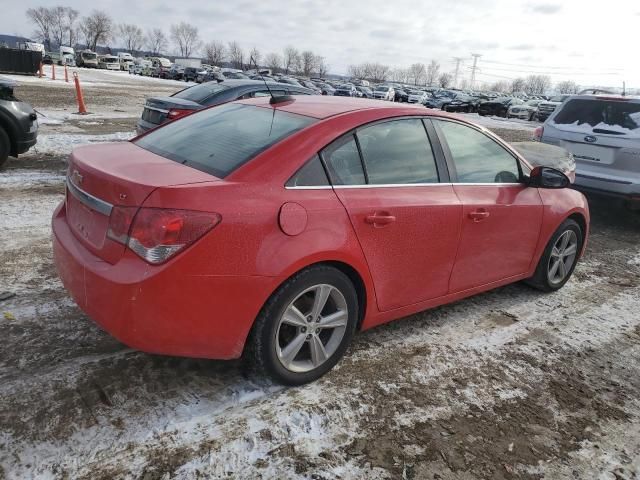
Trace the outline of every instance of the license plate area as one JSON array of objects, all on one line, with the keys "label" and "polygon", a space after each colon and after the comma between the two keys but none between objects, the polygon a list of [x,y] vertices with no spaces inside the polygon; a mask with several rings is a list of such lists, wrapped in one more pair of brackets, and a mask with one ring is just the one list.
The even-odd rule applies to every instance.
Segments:
[{"label": "license plate area", "polygon": [[79,240],[95,249],[99,250],[103,248],[108,226],[108,217],[94,210],[77,200],[74,195],[68,192],[66,201],[67,207],[67,217],[69,225],[71,229]]},{"label": "license plate area", "polygon": [[581,161],[599,164],[604,164],[608,165],[613,163],[615,152],[614,148],[605,147],[594,145],[570,142],[565,142],[564,148],[570,151],[578,162]]}]

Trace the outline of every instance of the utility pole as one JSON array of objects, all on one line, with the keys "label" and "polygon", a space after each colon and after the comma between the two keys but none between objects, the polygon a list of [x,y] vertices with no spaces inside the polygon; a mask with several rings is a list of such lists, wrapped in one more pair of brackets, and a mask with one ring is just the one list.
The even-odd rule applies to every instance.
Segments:
[{"label": "utility pole", "polygon": [[476,73],[478,69],[477,65],[478,59],[483,55],[474,53],[472,55],[473,59],[474,57],[473,64],[473,65],[471,69],[471,87],[473,90],[475,82],[476,74]]},{"label": "utility pole", "polygon": [[460,66],[463,59],[460,57],[455,57],[453,58],[456,63],[453,85],[456,87],[458,86],[458,82],[459,72]]}]

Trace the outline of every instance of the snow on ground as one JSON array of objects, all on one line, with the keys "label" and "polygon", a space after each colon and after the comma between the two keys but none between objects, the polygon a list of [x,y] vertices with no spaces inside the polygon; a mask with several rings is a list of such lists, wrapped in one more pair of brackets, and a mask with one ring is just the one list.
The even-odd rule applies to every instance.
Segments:
[{"label": "snow on ground", "polygon": [[25,157],[44,154],[63,155],[69,154],[75,147],[88,144],[110,142],[127,141],[135,136],[135,131],[129,131],[102,135],[70,134],[66,133],[58,134],[49,134],[39,135],[37,145],[25,155]]},{"label": "snow on ground", "polygon": [[533,132],[535,128],[541,125],[540,123],[517,119],[510,119],[494,116],[481,116],[476,113],[472,114],[464,114],[465,119],[476,124],[489,128],[520,130],[530,131]]},{"label": "snow on ground", "polygon": [[3,77],[14,80],[18,85],[23,84],[29,84],[42,85],[47,87],[74,88],[73,72],[78,73],[81,86],[89,88],[104,87],[119,88],[123,86],[146,88],[154,85],[158,85],[175,87],[195,85],[195,83],[163,79],[138,75],[132,75],[127,72],[99,69],[80,68],[72,67],[68,69],[69,83],[65,82],[64,72],[64,68],[59,66],[55,66],[56,74],[56,80],[51,80],[51,65],[45,65],[43,79],[36,75],[24,75],[2,74]]}]

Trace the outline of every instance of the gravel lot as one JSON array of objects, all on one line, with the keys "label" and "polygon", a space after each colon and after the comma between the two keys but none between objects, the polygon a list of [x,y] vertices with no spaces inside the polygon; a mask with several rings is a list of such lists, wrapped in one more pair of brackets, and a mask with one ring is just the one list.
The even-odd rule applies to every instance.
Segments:
[{"label": "gravel lot", "polygon": [[[640,216],[599,198],[591,198],[592,233],[586,254],[568,285],[558,293],[545,295],[518,283],[359,334],[347,356],[331,374],[313,384],[291,390],[245,377],[238,362],[220,362],[153,356],[130,350],[99,330],[69,299],[56,276],[51,257],[49,218],[62,197],[65,160],[70,144],[123,139],[131,135],[145,95],[173,92],[177,87],[125,78],[108,86],[86,87],[85,96],[94,116],[74,118],[67,88],[31,81],[16,92],[48,116],[39,150],[10,162],[0,178],[0,287],[17,295],[0,303],[0,479],[42,478],[65,479],[273,478],[508,479],[638,479],[640,470]],[[510,128],[507,124],[493,128],[510,141],[521,140],[533,127]],[[108,83],[96,74],[95,84]]]}]

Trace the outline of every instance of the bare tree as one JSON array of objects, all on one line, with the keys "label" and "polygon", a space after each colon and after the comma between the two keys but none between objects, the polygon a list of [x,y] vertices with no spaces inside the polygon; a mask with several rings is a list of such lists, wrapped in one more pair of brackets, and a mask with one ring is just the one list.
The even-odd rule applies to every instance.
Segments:
[{"label": "bare tree", "polygon": [[365,63],[364,66],[366,77],[374,82],[381,82],[386,80],[390,73],[390,67],[376,62],[374,63]]},{"label": "bare tree", "polygon": [[143,42],[143,32],[141,28],[136,25],[132,24],[120,24],[118,27],[118,32],[123,42],[125,47],[128,51],[132,53],[140,50],[142,46]]},{"label": "bare tree", "polygon": [[106,12],[98,10],[94,10],[89,17],[83,17],[80,27],[85,39],[87,47],[88,48],[94,51],[96,50],[98,43],[105,43],[112,37],[113,23],[112,19]]},{"label": "bare tree", "polygon": [[243,69],[244,63],[244,52],[238,42],[234,41],[230,41],[227,48],[229,60],[233,66],[235,68],[239,69]]},{"label": "bare tree", "polygon": [[426,85],[434,85],[438,79],[440,69],[440,65],[436,60],[432,60],[426,69],[426,73],[425,78]]},{"label": "bare tree", "polygon": [[257,69],[259,67],[261,60],[261,54],[259,50],[255,46],[250,50],[249,57],[249,63],[254,65]]},{"label": "bare tree", "polygon": [[426,66],[422,63],[413,63],[409,68],[409,75],[413,81],[415,85],[423,84],[425,79],[426,73]]},{"label": "bare tree", "polygon": [[529,75],[525,81],[524,91],[530,95],[535,95],[544,94],[551,86],[551,80],[549,76],[543,75]]},{"label": "bare tree", "polygon": [[36,29],[34,33],[34,37],[46,44],[49,48],[51,41],[51,33],[53,21],[51,11],[45,7],[38,7],[36,8],[29,8],[26,13],[28,19],[34,24]]},{"label": "bare tree", "polygon": [[148,31],[145,37],[145,43],[146,47],[150,50],[153,55],[159,55],[166,50],[168,43],[167,37],[163,31],[159,28],[155,28],[149,31]]},{"label": "bare tree", "polygon": [[315,61],[318,75],[322,78],[323,78],[327,75],[329,67],[329,65],[325,62],[325,58],[322,56],[316,56],[316,60]]},{"label": "bare tree", "polygon": [[201,44],[198,32],[198,28],[183,21],[178,24],[172,25],[170,31],[171,37],[178,48],[181,56],[189,58],[195,49],[199,48]]},{"label": "bare tree", "polygon": [[77,31],[75,23],[79,15],[78,11],[70,7],[66,7],[66,21],[68,37],[68,46],[75,46],[77,39]]},{"label": "bare tree", "polygon": [[566,80],[557,83],[556,88],[559,94],[577,94],[579,91],[579,86],[574,81],[570,80]]},{"label": "bare tree", "polygon": [[301,57],[301,69],[302,73],[305,77],[309,77],[316,67],[316,56],[311,50],[306,50],[301,53],[300,59]]},{"label": "bare tree", "polygon": [[282,58],[279,54],[275,53],[270,53],[266,55],[264,63],[270,69],[275,73],[281,68],[282,64]]},{"label": "bare tree", "polygon": [[[504,93],[508,92],[512,85],[509,84],[509,82],[502,80],[504,81],[498,81],[491,84],[488,88],[491,91]],[[510,93],[514,93],[516,92],[512,92]]]},{"label": "bare tree", "polygon": [[54,43],[59,46],[63,44],[67,31],[67,24],[66,7],[57,6],[49,9],[51,20],[51,36]]},{"label": "bare tree", "polygon": [[357,64],[352,65],[349,65],[347,71],[349,76],[353,78],[361,80],[366,78],[367,74],[366,69],[364,64]]},{"label": "bare tree", "polygon": [[525,83],[526,83],[524,78],[519,77],[513,80],[510,87],[511,93],[514,93],[523,92],[525,88]]},{"label": "bare tree", "polygon": [[226,50],[224,44],[216,41],[212,41],[205,45],[205,54],[207,61],[210,65],[219,66],[225,60],[226,54]]},{"label": "bare tree", "polygon": [[291,46],[286,46],[283,52],[283,67],[286,74],[297,71],[299,67],[300,61],[300,55],[298,51],[295,47]]},{"label": "bare tree", "polygon": [[391,80],[401,83],[408,83],[410,77],[410,73],[408,69],[407,69],[398,68],[391,71],[390,76]]},{"label": "bare tree", "polygon": [[438,76],[438,85],[442,88],[448,88],[451,84],[453,79],[453,75],[450,73],[444,72]]}]

